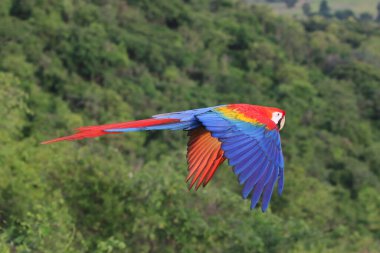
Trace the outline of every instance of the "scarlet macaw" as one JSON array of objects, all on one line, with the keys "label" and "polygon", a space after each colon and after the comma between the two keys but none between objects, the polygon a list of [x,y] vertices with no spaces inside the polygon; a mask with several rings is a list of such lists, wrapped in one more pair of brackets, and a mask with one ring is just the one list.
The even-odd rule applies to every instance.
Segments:
[{"label": "scarlet macaw", "polygon": [[149,119],[120,123],[92,126],[80,127],[75,134],[43,142],[45,144],[67,140],[69,141],[95,137],[108,134],[148,130],[187,130],[189,136],[187,157],[188,165],[188,172],[187,181],[191,180],[189,190],[196,184],[195,188],[198,189],[201,185],[206,186],[213,176],[217,168],[228,158],[230,165],[234,167],[233,171],[238,177],[239,182],[243,186],[242,197],[247,198],[251,193],[251,210],[255,207],[262,194],[262,203],[261,208],[264,213],[269,204],[275,183],[278,178],[278,194],[282,194],[284,183],[284,163],[279,132],[285,124],[285,111],[277,108],[245,104],[231,104],[225,105],[156,115]]}]

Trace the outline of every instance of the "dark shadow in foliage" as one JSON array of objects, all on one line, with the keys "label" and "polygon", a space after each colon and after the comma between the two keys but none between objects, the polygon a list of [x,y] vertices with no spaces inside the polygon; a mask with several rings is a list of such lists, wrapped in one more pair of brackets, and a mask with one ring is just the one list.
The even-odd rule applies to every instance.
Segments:
[{"label": "dark shadow in foliage", "polygon": [[327,0],[324,0],[320,2],[319,10],[319,14],[324,17],[328,18],[331,17],[331,10]]},{"label": "dark shadow in foliage", "polygon": [[355,17],[355,15],[353,11],[348,9],[344,10],[339,10],[334,13],[334,16],[339,19],[341,20],[345,20],[351,17]]},{"label": "dark shadow in foliage", "polygon": [[10,12],[11,15],[19,18],[23,20],[26,20],[30,18],[32,14],[33,5],[35,5],[35,0],[14,0],[11,7]]}]

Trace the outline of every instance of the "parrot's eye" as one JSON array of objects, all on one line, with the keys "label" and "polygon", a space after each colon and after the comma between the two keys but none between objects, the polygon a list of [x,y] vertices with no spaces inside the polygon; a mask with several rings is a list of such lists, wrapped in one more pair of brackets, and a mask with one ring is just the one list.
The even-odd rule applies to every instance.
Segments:
[{"label": "parrot's eye", "polygon": [[285,123],[285,116],[283,116],[279,121],[277,125],[278,129],[280,130],[284,127]]}]

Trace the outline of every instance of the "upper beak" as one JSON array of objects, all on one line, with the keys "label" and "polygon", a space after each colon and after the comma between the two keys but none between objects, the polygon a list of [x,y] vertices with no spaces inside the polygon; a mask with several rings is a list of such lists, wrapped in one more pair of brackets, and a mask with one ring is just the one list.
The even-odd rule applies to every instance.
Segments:
[{"label": "upper beak", "polygon": [[284,127],[285,123],[285,116],[282,118],[281,118],[277,125],[278,129],[280,130]]}]

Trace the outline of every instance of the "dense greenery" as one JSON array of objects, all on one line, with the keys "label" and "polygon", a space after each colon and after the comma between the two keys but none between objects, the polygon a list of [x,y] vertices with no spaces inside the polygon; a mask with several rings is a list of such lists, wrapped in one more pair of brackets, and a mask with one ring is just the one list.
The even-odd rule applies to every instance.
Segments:
[{"label": "dense greenery", "polygon": [[362,21],[374,21],[380,22],[380,2],[377,0],[359,0],[361,1],[353,0],[304,0],[300,1],[296,0],[243,0],[249,3],[258,4],[265,4],[273,9],[277,13],[303,19],[312,15],[321,15],[327,18],[348,19],[358,19]]},{"label": "dense greenery", "polygon": [[[167,1],[129,0],[58,1],[38,0],[1,0],[0,5],[0,216],[0,252],[305,252],[371,252],[380,248],[380,34],[378,25],[372,22],[340,21],[316,16],[302,22],[274,15],[265,8],[243,5],[236,1],[173,0]],[[241,187],[227,165],[222,166],[210,184],[197,192],[188,192],[184,180],[186,173],[186,134],[181,132],[134,133],[118,136],[40,146],[41,141],[70,133],[72,129],[78,126],[145,118],[158,113],[236,102],[276,106],[287,110],[287,123],[282,133],[286,164],[286,180],[283,197],[273,196],[269,212],[249,211],[249,200],[243,201],[240,196]]]}]

